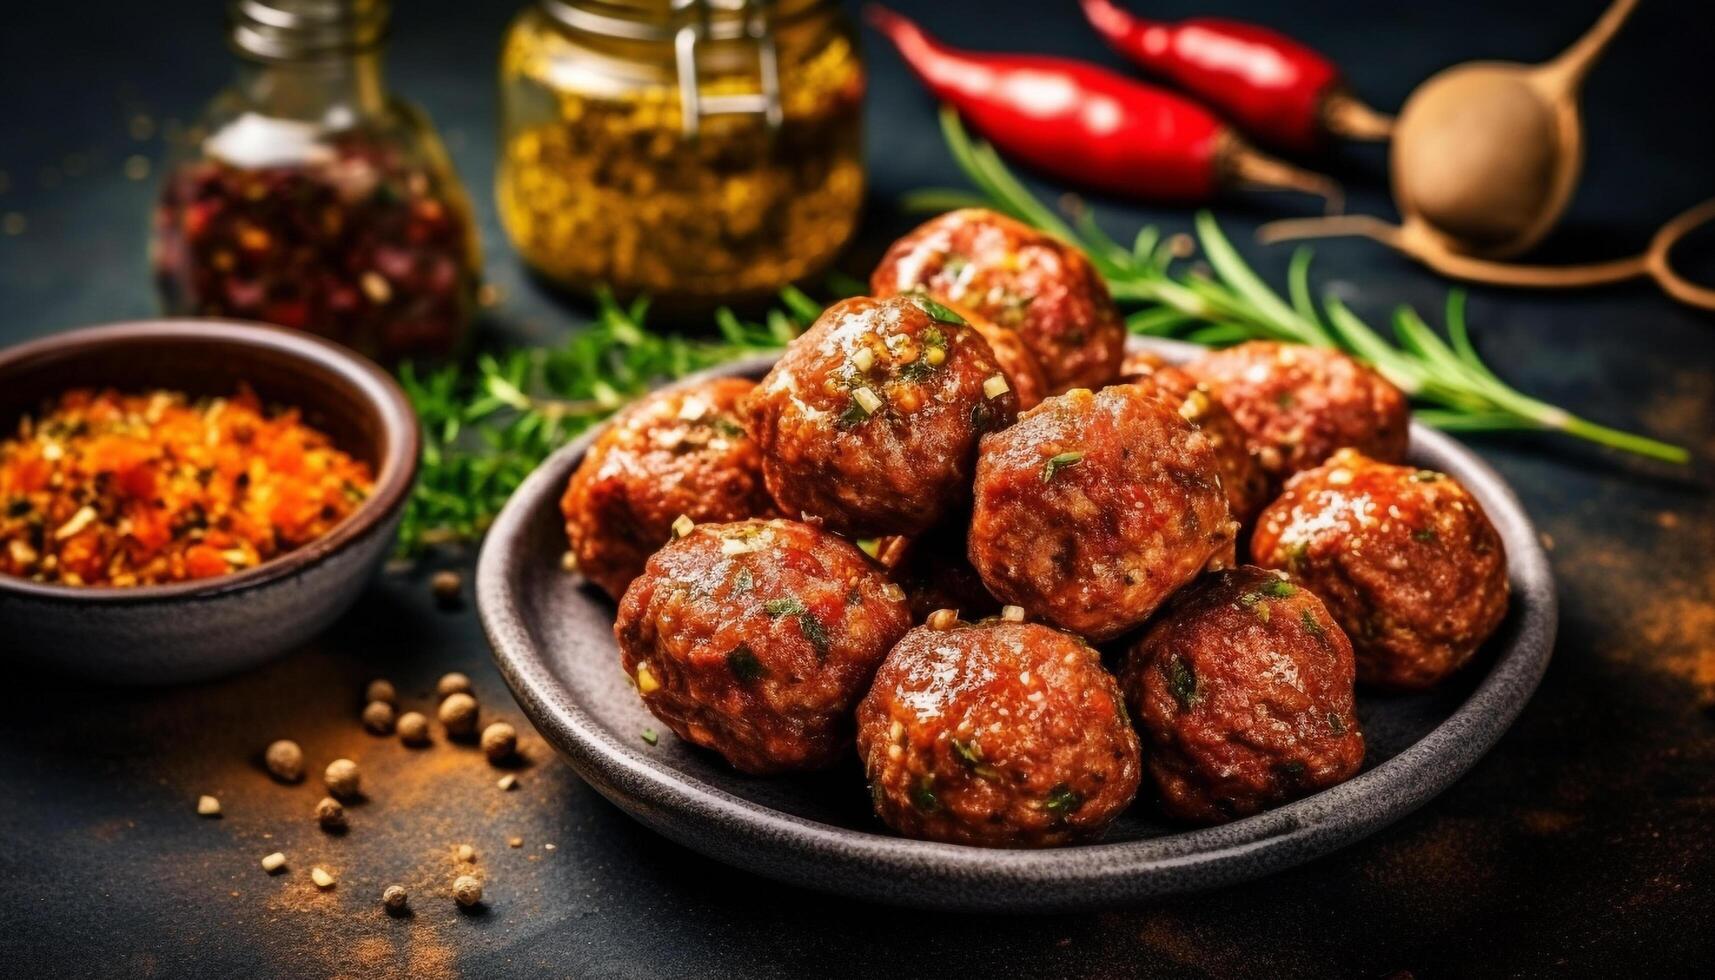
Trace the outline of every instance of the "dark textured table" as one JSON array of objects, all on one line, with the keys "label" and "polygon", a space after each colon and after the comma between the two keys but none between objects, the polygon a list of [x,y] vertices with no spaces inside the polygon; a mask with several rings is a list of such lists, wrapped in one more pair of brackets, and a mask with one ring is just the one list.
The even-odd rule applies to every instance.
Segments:
[{"label": "dark textured table", "polygon": [[[1715,962],[1715,531],[1709,461],[1715,457],[1715,322],[1638,287],[1562,296],[1476,291],[1470,317],[1484,353],[1518,386],[1596,418],[1689,444],[1699,462],[1686,470],[1650,465],[1552,438],[1482,438],[1475,445],[1515,484],[1548,540],[1562,591],[1561,642],[1544,684],[1513,730],[1465,779],[1411,818],[1341,853],[1249,886],[1098,914],[1010,919],[900,911],[824,898],[717,865],[646,832],[590,791],[533,736],[519,790],[503,795],[477,752],[442,746],[414,754],[356,727],[357,693],[370,675],[387,674],[416,705],[445,669],[469,671],[489,714],[519,720],[490,661],[472,610],[435,611],[420,572],[387,576],[319,643],[272,666],[225,682],[168,691],[100,691],[44,677],[12,677],[0,720],[0,872],[8,907],[0,954],[2,974],[797,976],[822,974],[1420,976],[1525,974],[1694,975]],[[164,123],[189,119],[230,74],[215,4],[94,3],[13,5],[0,39],[0,340],[10,342],[68,327],[154,313],[143,251]],[[1541,253],[1563,261],[1636,251],[1660,221],[1715,190],[1715,64],[1706,51],[1715,13],[1692,0],[1651,0],[1589,81],[1587,173],[1566,223]],[[494,61],[510,4],[401,3],[389,58],[393,85],[436,117],[480,208],[489,276],[504,294],[490,325],[504,340],[549,341],[574,328],[586,312],[559,304],[525,277],[492,219]],[[1281,21],[1343,62],[1362,94],[1391,107],[1430,72],[1460,59],[1548,57],[1593,19],[1601,2],[1406,3],[1229,0],[1206,8]],[[900,191],[954,180],[930,107],[887,50],[870,45],[872,210],[847,265],[859,273],[905,221],[892,206]],[[1022,47],[1104,57],[1071,4],[969,2],[913,5],[930,28],[975,47]],[[344,838],[324,838],[308,818],[318,792],[267,782],[254,757],[275,736],[296,737],[317,764],[344,752],[363,760],[372,794]],[[1446,284],[1364,242],[1320,245],[1320,274],[1363,313],[1381,315],[1400,301],[1434,312]],[[1350,149],[1334,162],[1359,209],[1387,214],[1382,150]],[[485,913],[461,916],[446,897],[458,843],[473,843],[488,883]],[[1302,201],[1256,197],[1225,202],[1219,214],[1240,241],[1256,221],[1302,208]],[[1116,229],[1149,220],[1180,231],[1185,212],[1104,208]],[[413,890],[414,917],[387,919],[375,897],[394,880]],[[285,878],[264,876],[258,858],[279,848],[293,861]],[[201,792],[223,798],[225,818],[201,821],[192,810]],[[320,894],[306,880],[311,863],[336,871],[339,887]],[[1244,245],[1267,273],[1280,275],[1285,252]],[[1706,282],[1715,279],[1709,248],[1687,245]],[[1147,5],[1170,15],[1205,6],[1176,0]]]}]

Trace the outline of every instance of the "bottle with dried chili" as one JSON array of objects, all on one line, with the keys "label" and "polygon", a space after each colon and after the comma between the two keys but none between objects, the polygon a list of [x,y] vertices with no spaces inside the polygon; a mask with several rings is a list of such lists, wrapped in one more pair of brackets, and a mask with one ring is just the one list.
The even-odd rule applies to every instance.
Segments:
[{"label": "bottle with dried chili", "polygon": [[474,311],[480,278],[478,243],[468,199],[430,123],[420,111],[390,96],[383,83],[379,59],[389,11],[387,0],[232,0],[229,39],[242,65],[235,85],[215,97],[166,174],[154,220],[152,262],[163,305],[169,313],[259,320],[313,331],[385,360],[446,355],[458,347]]},{"label": "bottle with dried chili", "polygon": [[536,0],[515,19],[503,46],[500,72],[502,125],[497,194],[501,219],[515,247],[537,272],[576,291],[607,285],[623,296],[648,293],[658,308],[684,312],[771,295],[782,285],[826,268],[855,228],[864,190],[861,107],[866,82],[853,25],[834,0]]}]

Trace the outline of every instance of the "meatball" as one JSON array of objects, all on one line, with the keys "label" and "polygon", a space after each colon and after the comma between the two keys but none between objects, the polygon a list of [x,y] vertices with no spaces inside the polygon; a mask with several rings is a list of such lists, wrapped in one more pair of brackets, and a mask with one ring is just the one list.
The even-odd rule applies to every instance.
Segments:
[{"label": "meatball", "polygon": [[1339,448],[1352,447],[1389,462],[1403,461],[1407,449],[1409,417],[1405,395],[1377,373],[1343,353],[1327,349],[1265,341],[1253,341],[1206,355],[1185,365],[1186,372],[1209,385],[1249,438],[1250,447],[1276,487],[1294,473],[1318,465]]},{"label": "meatball", "polygon": [[823,767],[841,758],[852,744],[852,710],[887,652],[911,625],[903,591],[885,578],[853,545],[815,528],[786,519],[699,525],[658,551],[624,595],[614,629],[625,669],[651,712],[682,739],[718,752],[742,772],[766,774]]},{"label": "meatball", "polygon": [[1211,439],[1179,414],[1176,405],[1156,393],[1134,385],[1116,385],[1093,394],[1084,388],[1051,398],[1022,415],[1014,427],[983,437],[976,473],[968,556],[991,593],[1050,622],[1096,640],[1107,640],[1144,621],[1169,594],[1195,577],[1206,565],[1230,563],[1237,526],[1230,518]]},{"label": "meatball", "polygon": [[672,524],[682,515],[696,522],[730,521],[774,514],[774,505],[763,483],[758,447],[746,434],[736,413],[739,403],[755,387],[748,379],[724,378],[647,395],[621,413],[590,448],[570,480],[561,502],[570,548],[583,575],[617,599],[640,572],[650,555],[672,537]]},{"label": "meatball", "polygon": [[1036,356],[1016,331],[1002,327],[991,320],[950,302],[948,305],[967,320],[989,345],[999,367],[1016,394],[1020,411],[1033,407],[1048,395],[1047,382]]},{"label": "meatball", "polygon": [[1233,517],[1242,523],[1248,523],[1270,499],[1269,480],[1251,449],[1243,429],[1221,403],[1212,388],[1180,369],[1166,364],[1153,355],[1127,355],[1122,378],[1133,384],[1152,385],[1177,403],[1180,414],[1203,430],[1214,447],[1223,488]]},{"label": "meatball", "polygon": [[877,814],[891,827],[909,837],[993,847],[1045,847],[1094,838],[1133,801],[1140,779],[1139,742],[1125,715],[1119,690],[1094,650],[1078,637],[1038,624],[990,620],[938,630],[920,626],[906,634],[885,660],[858,711],[858,741]]},{"label": "meatball", "polygon": [[967,557],[969,514],[962,513],[944,521],[919,537],[905,541],[883,553],[881,560],[889,567],[892,578],[905,589],[914,622],[920,623],[932,612],[942,609],[954,609],[970,620],[1000,612],[1001,605],[988,591]]},{"label": "meatball", "polygon": [[1116,377],[1124,353],[1125,327],[1104,282],[1083,254],[1062,242],[1003,215],[985,209],[961,209],[932,219],[893,244],[872,275],[871,288],[880,296],[920,287],[936,296],[966,306],[1004,328],[1016,331],[1035,355],[1052,394],[1078,386],[1097,387]]},{"label": "meatball", "polygon": [[769,491],[785,512],[850,536],[913,535],[928,529],[945,513],[967,501],[978,437],[1012,422],[1018,401],[986,342],[957,313],[919,293],[884,299],[856,298],[834,305],[790,346],[745,404],[746,426],[761,448],[763,473]]},{"label": "meatball", "polygon": [[1477,501],[1456,480],[1441,473],[1378,462],[1350,449],[1337,453],[1322,466],[1293,477],[1282,496],[1260,515],[1250,547],[1257,564],[1283,569],[1322,598],[1353,641],[1359,682],[1391,689],[1420,689],[1432,686],[1465,664],[1506,615],[1509,593],[1506,557],[1500,537]]},{"label": "meatball", "polygon": [[1359,770],[1366,750],[1354,711],[1354,664],[1351,644],[1317,596],[1275,572],[1248,566],[1213,573],[1175,596],[1151,628],[1127,654],[1120,671],[1120,684],[1149,746],[1148,765],[1166,813],[1176,819],[1213,824],[1249,815],[1347,780]]}]

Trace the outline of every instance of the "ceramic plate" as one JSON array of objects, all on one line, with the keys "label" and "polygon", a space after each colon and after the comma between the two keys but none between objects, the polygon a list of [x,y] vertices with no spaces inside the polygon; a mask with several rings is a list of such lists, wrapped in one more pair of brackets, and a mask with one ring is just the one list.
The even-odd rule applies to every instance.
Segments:
[{"label": "ceramic plate", "polygon": [[[477,592],[482,620],[502,673],[531,721],[593,787],[633,817],[671,839],[734,866],[803,886],[865,899],[923,907],[1013,911],[1092,909],[1148,897],[1233,883],[1299,864],[1363,838],[1421,806],[1467,771],[1509,727],[1535,689],[1550,657],[1556,624],[1556,597],[1549,566],[1530,521],[1506,483],[1471,451],[1439,432],[1413,424],[1411,461],[1455,476],[1477,497],[1502,535],[1509,558],[1513,601],[1506,620],[1468,669],[1435,691],[1405,696],[1360,695],[1357,707],[1369,749],[1364,771],[1350,781],[1284,807],[1215,828],[1189,829],[1160,821],[1144,797],[1096,843],[1053,850],[1008,851],[908,840],[893,835],[872,815],[859,759],[822,774],[762,779],[735,772],[718,757],[680,742],[649,714],[622,674],[612,632],[615,604],[560,569],[566,542],[557,501],[594,432],[556,452],[519,488],[490,531],[477,568]],[[760,377],[772,362],[768,357],[730,365],[714,373]],[[1185,345],[1151,341],[1148,346],[1177,361],[1191,352]],[[645,729],[660,731],[658,745],[644,741]]]}]

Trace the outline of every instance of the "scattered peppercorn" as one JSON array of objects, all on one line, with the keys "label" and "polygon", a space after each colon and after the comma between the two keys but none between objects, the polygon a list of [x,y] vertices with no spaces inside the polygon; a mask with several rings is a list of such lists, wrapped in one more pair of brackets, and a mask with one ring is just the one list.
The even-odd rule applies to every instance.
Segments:
[{"label": "scattered peppercorn", "polygon": [[462,578],[458,572],[450,570],[437,571],[432,577],[430,584],[431,592],[438,605],[445,609],[455,608],[460,604],[462,589]]},{"label": "scattered peppercorn", "polygon": [[376,700],[370,702],[364,709],[362,713],[362,721],[365,728],[376,735],[386,735],[393,731],[395,723],[393,706],[385,701]]},{"label": "scattered peppercorn", "polygon": [[390,705],[397,705],[397,693],[393,684],[389,680],[379,678],[370,682],[366,688],[364,698],[366,703],[384,702]]},{"label": "scattered peppercorn", "polygon": [[345,810],[339,801],[331,797],[324,797],[315,807],[315,817],[322,829],[331,832],[340,832],[346,830],[348,826]]},{"label": "scattered peppercorn", "polygon": [[517,747],[517,733],[513,726],[504,722],[496,722],[484,728],[480,741],[481,747],[491,763],[503,763],[515,754]]},{"label": "scattered peppercorn", "polygon": [[332,875],[320,867],[313,867],[310,874],[312,880],[317,887],[324,890],[333,887],[335,880]]},{"label": "scattered peppercorn", "polygon": [[462,693],[469,694],[473,692],[473,686],[468,676],[459,672],[449,672],[441,677],[437,683],[436,691],[438,699],[444,700],[454,694]]},{"label": "scattered peppercorn", "polygon": [[439,719],[450,736],[469,736],[475,732],[478,716],[478,704],[471,695],[463,693],[454,693],[441,703],[438,713]]},{"label": "scattered peppercorn", "polygon": [[474,876],[462,875],[455,880],[453,887],[454,898],[458,905],[465,908],[471,908],[480,903],[482,899],[483,889],[481,881]]},{"label": "scattered peppercorn", "polygon": [[429,726],[427,718],[421,712],[409,711],[399,716],[396,726],[398,734],[404,744],[414,746],[426,745],[429,741]]},{"label": "scattered peppercorn", "polygon": [[382,894],[382,902],[387,911],[394,914],[402,913],[408,906],[408,892],[400,885],[389,885]]},{"label": "scattered peppercorn", "polygon": [[274,852],[264,857],[261,861],[262,868],[269,874],[276,874],[284,868],[286,863],[286,858],[284,854],[280,852]]},{"label": "scattered peppercorn", "polygon": [[356,763],[344,758],[335,760],[329,764],[324,773],[324,780],[331,793],[336,797],[347,799],[355,798],[359,794],[360,782],[360,772]]},{"label": "scattered peppercorn", "polygon": [[197,812],[200,816],[209,817],[221,817],[221,805],[218,799],[209,795],[201,795],[198,801]]},{"label": "scattered peppercorn", "polygon": [[265,754],[265,764],[269,772],[277,779],[283,782],[292,783],[300,781],[303,777],[303,755],[301,749],[295,741],[282,739],[271,743],[267,748]]},{"label": "scattered peppercorn", "polygon": [[508,839],[508,847],[516,849],[522,847],[523,841],[521,837],[514,836]]}]

